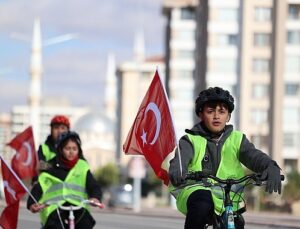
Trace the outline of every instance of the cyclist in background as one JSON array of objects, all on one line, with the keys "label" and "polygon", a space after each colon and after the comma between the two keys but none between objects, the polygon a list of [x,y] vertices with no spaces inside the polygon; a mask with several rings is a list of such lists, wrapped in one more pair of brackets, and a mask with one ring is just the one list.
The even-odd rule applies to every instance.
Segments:
[{"label": "cyclist in background", "polygon": [[[27,207],[32,213],[40,212],[40,216],[43,227],[48,229],[61,228],[63,223],[64,228],[68,228],[66,221],[68,220],[69,212],[60,210],[56,204],[51,204],[45,207],[45,203],[53,201],[61,201],[60,203],[66,206],[73,205],[77,206],[81,204],[81,200],[88,199],[92,201],[96,204],[100,202],[102,195],[101,189],[94,178],[85,159],[84,159],[79,136],[76,132],[68,131],[60,135],[57,142],[57,156],[49,161],[47,169],[41,172],[38,178],[38,182],[32,187],[31,193],[38,202],[37,204],[30,196],[27,201]],[[95,225],[95,221],[89,212],[87,206],[83,206],[83,208],[74,212],[75,218],[75,227],[87,229],[91,228]]]},{"label": "cyclist in background", "polygon": [[[200,92],[195,102],[195,111],[200,120],[192,129],[185,129],[186,135],[182,136],[179,142],[179,150],[177,146],[175,153],[175,157],[170,161],[169,176],[171,183],[169,190],[175,197],[178,210],[186,215],[185,224],[184,229],[204,228],[208,220],[213,216],[214,212],[220,214],[224,211],[223,196],[218,194],[212,187],[198,186],[185,184],[185,177],[188,172],[202,171],[206,173],[214,175],[222,179],[231,178],[240,178],[245,174],[242,165],[255,172],[262,173],[263,177],[267,178],[266,190],[270,193],[275,192],[281,193],[280,167],[269,156],[258,149],[250,142],[244,134],[238,131],[234,130],[232,125],[227,125],[231,117],[231,114],[234,109],[234,99],[227,90],[217,87],[213,87]],[[235,211],[240,207],[233,205]],[[244,223],[240,221],[241,229]]]},{"label": "cyclist in background", "polygon": [[[40,145],[38,150],[39,170],[47,169],[45,167],[49,164],[45,162],[50,160],[56,156],[56,149],[55,145],[59,135],[64,132],[68,131],[70,128],[70,123],[69,118],[63,115],[56,115],[51,119],[50,126],[50,133],[47,137],[44,143]],[[31,184],[33,185],[37,180],[37,176],[36,176],[32,178]]]},{"label": "cyclist in background", "polygon": [[55,157],[56,155],[56,150],[55,145],[59,135],[64,132],[68,131],[70,128],[70,123],[69,118],[63,115],[56,115],[51,119],[50,126],[50,131],[51,131],[44,143],[39,146],[38,152],[38,156],[39,160],[44,161],[48,161]]}]

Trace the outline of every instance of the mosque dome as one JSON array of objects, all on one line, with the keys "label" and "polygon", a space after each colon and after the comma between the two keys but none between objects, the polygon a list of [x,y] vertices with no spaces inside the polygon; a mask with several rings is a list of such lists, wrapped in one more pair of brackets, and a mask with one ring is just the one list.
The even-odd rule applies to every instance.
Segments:
[{"label": "mosque dome", "polygon": [[78,131],[79,132],[98,133],[114,133],[115,126],[111,119],[110,119],[102,113],[100,112],[91,112],[84,115],[78,119],[74,126],[74,130]]},{"label": "mosque dome", "polygon": [[114,131],[115,129],[113,121],[107,116],[100,112],[96,111],[92,111],[82,116],[76,121],[74,123],[73,129],[79,133],[82,143],[82,149],[84,153],[84,156],[89,163],[92,171],[110,162],[115,161],[115,144]]}]

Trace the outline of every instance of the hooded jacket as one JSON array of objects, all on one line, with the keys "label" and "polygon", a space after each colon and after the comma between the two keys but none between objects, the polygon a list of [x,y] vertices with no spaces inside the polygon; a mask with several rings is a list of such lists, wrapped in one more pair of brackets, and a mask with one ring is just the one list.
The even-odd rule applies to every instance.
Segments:
[{"label": "hooded jacket", "polygon": [[[221,150],[224,143],[227,138],[233,130],[233,125],[226,125],[223,133],[219,136],[215,136],[210,133],[201,122],[195,125],[192,129],[186,129],[185,132],[194,135],[199,135],[207,139],[207,143],[205,155],[202,161],[202,167],[203,171],[210,173],[208,174],[216,175],[221,159]],[[258,149],[250,142],[244,134],[241,142],[239,156],[239,160],[244,166],[253,171],[258,173],[262,173],[267,167],[271,162],[275,163],[269,156]],[[192,159],[194,155],[194,148],[187,135],[185,135],[180,139],[179,143],[181,158],[183,174],[186,174],[188,171],[188,166]],[[175,156],[170,162],[169,173],[171,173],[180,170],[180,166],[178,152],[177,148],[175,152]]]}]

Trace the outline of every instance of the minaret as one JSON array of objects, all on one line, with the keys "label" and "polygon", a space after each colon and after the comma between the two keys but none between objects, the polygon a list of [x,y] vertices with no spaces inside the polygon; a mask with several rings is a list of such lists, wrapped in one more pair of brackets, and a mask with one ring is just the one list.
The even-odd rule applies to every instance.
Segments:
[{"label": "minaret", "polygon": [[116,79],[116,68],[115,57],[113,53],[109,53],[108,55],[107,68],[106,78],[105,87],[105,110],[106,114],[111,120],[115,122],[116,120],[116,96],[117,98],[116,89],[116,84],[117,86]]},{"label": "minaret", "polygon": [[144,34],[142,29],[141,29],[136,32],[134,40],[134,60],[139,63],[142,63],[144,61],[145,57],[145,47]]},{"label": "minaret", "polygon": [[40,110],[41,90],[41,86],[42,64],[41,50],[42,46],[41,33],[40,25],[40,21],[37,17],[34,22],[32,48],[30,67],[30,77],[31,75],[30,88],[29,102],[30,110],[30,124],[32,125],[34,134],[35,142],[36,146],[40,144],[39,140],[40,130]]}]

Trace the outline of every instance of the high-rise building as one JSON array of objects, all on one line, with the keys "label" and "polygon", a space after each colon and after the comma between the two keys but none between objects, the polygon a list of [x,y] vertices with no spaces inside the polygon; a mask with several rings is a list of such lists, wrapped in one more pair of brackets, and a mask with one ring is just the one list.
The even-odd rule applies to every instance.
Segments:
[{"label": "high-rise building", "polygon": [[184,132],[184,128],[192,127],[193,123],[193,115],[192,111],[194,106],[194,90],[195,81],[194,77],[195,65],[194,55],[196,47],[195,36],[196,29],[195,12],[195,8],[197,1],[171,1],[164,1],[164,9],[163,11],[167,18],[166,39],[166,58],[165,62],[166,66],[166,78],[167,86],[166,84],[167,91],[170,97],[170,103],[173,113],[175,124],[175,128],[177,136],[181,136]]},{"label": "high-rise building", "polygon": [[[211,86],[220,86],[231,91],[236,100],[236,109],[231,122],[248,136],[258,148],[260,148],[274,158],[287,172],[293,169],[300,171],[300,152],[299,148],[300,126],[300,75],[300,2],[289,0],[228,0],[224,1],[212,0],[179,0],[175,1],[164,0],[163,7],[163,12],[167,19],[166,36],[166,75],[171,104],[174,112],[175,123],[183,124],[178,132],[183,132],[184,128],[191,127],[193,122],[193,102],[201,89]],[[185,109],[185,115],[181,115],[181,108]],[[180,86],[175,87],[178,81],[182,82]],[[188,69],[189,74],[181,74]]]}]

